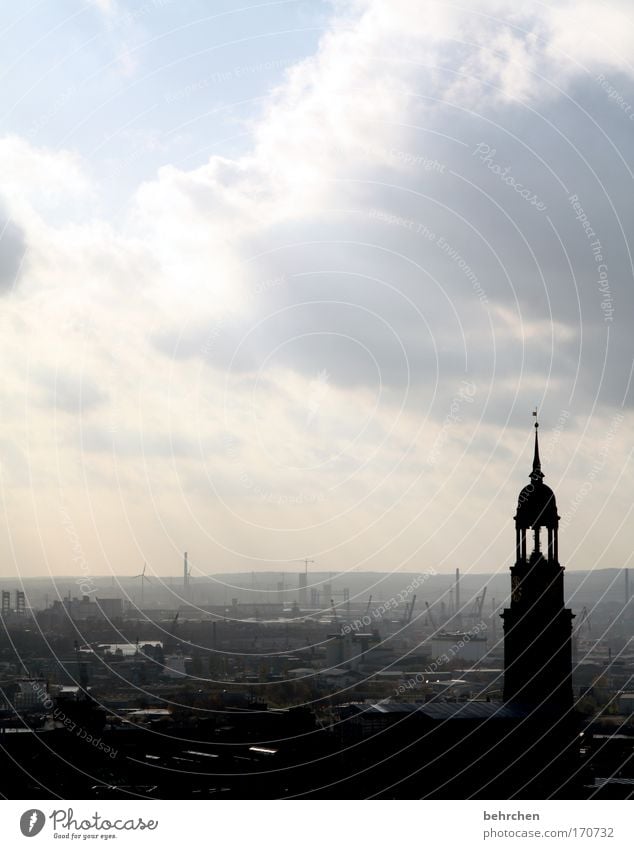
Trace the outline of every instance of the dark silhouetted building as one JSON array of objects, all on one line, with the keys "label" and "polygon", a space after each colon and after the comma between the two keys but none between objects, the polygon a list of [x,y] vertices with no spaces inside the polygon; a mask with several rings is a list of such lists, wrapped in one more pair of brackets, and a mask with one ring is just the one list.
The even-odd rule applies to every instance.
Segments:
[{"label": "dark silhouetted building", "polygon": [[[533,467],[528,485],[520,492],[515,520],[516,530],[516,549],[515,562],[511,569],[511,606],[503,612],[505,661],[504,702],[532,711],[562,717],[573,709],[572,679],[572,613],[564,604],[564,569],[558,561],[558,533],[559,517],[554,493],[543,481],[539,454],[538,425],[536,421]],[[529,543],[533,551],[528,552]]]}]

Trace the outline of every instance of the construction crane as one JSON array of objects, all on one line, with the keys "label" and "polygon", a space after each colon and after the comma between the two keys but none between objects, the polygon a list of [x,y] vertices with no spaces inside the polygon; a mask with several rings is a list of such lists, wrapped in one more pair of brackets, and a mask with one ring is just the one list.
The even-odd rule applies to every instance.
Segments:
[{"label": "construction crane", "polygon": [[416,595],[414,595],[411,603],[407,606],[402,622],[403,625],[408,625],[411,621],[416,600]]},{"label": "construction crane", "polygon": [[477,605],[477,617],[480,621],[482,617],[483,608],[486,596],[487,590],[486,584],[481,595],[476,599]]},{"label": "construction crane", "polygon": [[432,626],[435,629],[437,629],[437,625],[430,606],[428,602],[426,601],[425,600],[425,605],[428,616]]},{"label": "construction crane", "polygon": [[487,591],[487,586],[485,586],[481,594],[475,598],[473,606],[468,615],[468,618],[473,626],[482,621],[482,613]]}]

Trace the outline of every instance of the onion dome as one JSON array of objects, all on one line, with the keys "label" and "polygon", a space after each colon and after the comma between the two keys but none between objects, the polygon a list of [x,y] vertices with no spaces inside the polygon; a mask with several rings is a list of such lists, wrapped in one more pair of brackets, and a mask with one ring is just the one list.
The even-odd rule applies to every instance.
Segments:
[{"label": "onion dome", "polygon": [[543,482],[544,475],[541,469],[538,440],[538,423],[535,422],[535,442],[533,466],[530,476],[531,482],[521,490],[518,499],[517,513],[515,517],[516,527],[521,528],[533,528],[542,527],[553,528],[557,526],[559,519],[554,492]]}]

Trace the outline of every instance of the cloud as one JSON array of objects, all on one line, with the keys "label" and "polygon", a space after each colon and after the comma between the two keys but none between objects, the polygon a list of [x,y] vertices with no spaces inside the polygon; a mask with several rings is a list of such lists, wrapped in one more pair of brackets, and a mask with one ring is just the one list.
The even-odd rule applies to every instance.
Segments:
[{"label": "cloud", "polygon": [[[520,4],[483,0],[457,10],[446,3],[360,0],[339,4],[314,56],[293,66],[246,126],[251,141],[236,154],[227,149],[194,168],[170,162],[138,187],[125,210],[109,215],[99,175],[74,152],[46,150],[14,137],[0,141],[0,165],[8,177],[3,190],[14,227],[0,243],[0,287],[9,290],[27,244],[30,257],[14,299],[19,322],[4,312],[3,361],[18,362],[27,342],[39,391],[38,402],[87,417],[83,444],[64,416],[54,444],[83,447],[82,464],[104,490],[128,477],[170,514],[190,515],[207,534],[211,523],[226,548],[274,552],[277,546],[312,551],[317,539],[301,526],[327,527],[317,542],[353,557],[357,544],[367,555],[389,539],[399,553],[415,551],[421,527],[447,527],[459,556],[505,557],[492,504],[501,499],[525,445],[529,410],[538,403],[546,422],[567,411],[561,449],[582,480],[584,459],[576,456],[577,445],[598,437],[624,400],[631,368],[632,259],[626,235],[632,230],[630,139],[632,123],[612,92],[634,105],[627,7],[622,4]],[[477,517],[470,544],[459,516],[480,474],[487,485],[474,493]],[[442,543],[429,534],[427,554],[444,557]],[[625,462],[624,427],[612,450]],[[459,394],[464,381],[475,389],[468,402]],[[167,462],[133,464],[146,454]],[[574,520],[587,520],[588,500]]]},{"label": "cloud", "polygon": [[11,291],[17,283],[21,273],[27,250],[25,234],[22,228],[10,219],[0,204],[0,294],[5,294]]},{"label": "cloud", "polygon": [[103,14],[108,17],[114,15],[118,9],[118,3],[114,0],[88,0],[88,4],[94,7]]},{"label": "cloud", "polygon": [[2,192],[7,204],[15,214],[31,209],[48,216],[54,215],[68,217],[85,209],[84,203],[95,200],[94,189],[87,164],[79,155],[70,150],[54,150],[38,146],[18,136],[11,135],[0,138],[0,166],[3,172]]},{"label": "cloud", "polygon": [[[172,357],[196,356],[220,370],[257,371],[263,362],[291,367],[306,375],[325,367],[341,385],[383,383],[389,387],[454,378],[465,371],[484,382],[514,371],[579,390],[578,367],[593,377],[585,385],[608,403],[615,403],[629,368],[623,323],[612,323],[608,376],[598,369],[606,349],[606,311],[590,247],[567,198],[577,193],[603,228],[603,244],[614,259],[612,298],[627,312],[631,288],[616,282],[631,271],[619,227],[630,218],[627,188],[615,168],[602,179],[595,175],[598,155],[620,119],[596,84],[597,121],[573,96],[576,82],[607,68],[629,75],[625,53],[598,53],[589,38],[581,38],[573,56],[566,55],[571,30],[580,31],[574,3],[562,3],[555,9],[536,4],[517,10],[502,2],[476,3],[466,12],[439,3],[377,2],[346,3],[322,39],[317,55],[292,67],[253,127],[253,149],[238,159],[215,156],[197,170],[164,169],[137,194],[138,214],[166,273],[188,300],[210,314],[207,323],[180,306],[174,328],[164,332],[158,347]],[[624,17],[618,7],[608,7],[601,18],[601,38],[620,37]],[[214,345],[205,345],[205,334],[215,334]],[[222,332],[213,328],[224,313]]]},{"label": "cloud", "polygon": [[108,396],[91,377],[85,375],[67,374],[41,369],[33,375],[36,381],[43,389],[43,402],[46,406],[57,410],[76,415],[82,415],[98,408],[106,402]]}]

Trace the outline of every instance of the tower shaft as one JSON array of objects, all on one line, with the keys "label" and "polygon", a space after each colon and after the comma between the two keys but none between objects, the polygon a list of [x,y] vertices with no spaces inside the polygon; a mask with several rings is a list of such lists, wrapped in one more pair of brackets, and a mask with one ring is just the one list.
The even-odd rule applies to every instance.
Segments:
[{"label": "tower shaft", "polygon": [[[504,700],[536,711],[563,714],[573,707],[572,677],[572,612],[564,606],[564,570],[558,560],[558,518],[554,492],[543,483],[536,423],[534,456],[530,482],[520,493],[515,519],[516,531],[515,563],[511,568],[511,598],[509,607],[503,612],[505,669],[504,682]],[[533,552],[527,553],[527,533],[532,530]],[[545,540],[542,533],[545,528]]]}]

